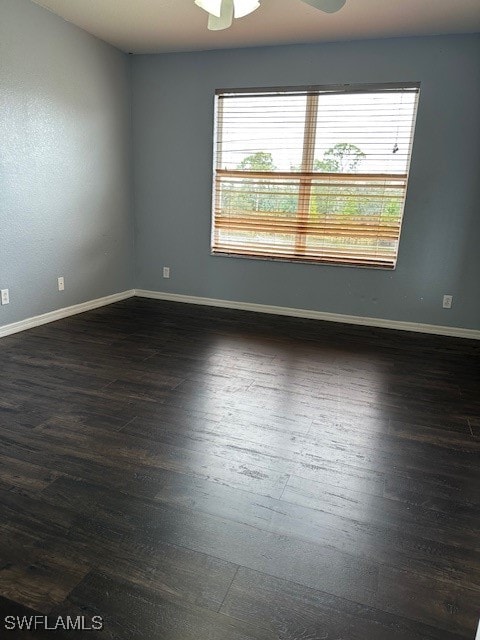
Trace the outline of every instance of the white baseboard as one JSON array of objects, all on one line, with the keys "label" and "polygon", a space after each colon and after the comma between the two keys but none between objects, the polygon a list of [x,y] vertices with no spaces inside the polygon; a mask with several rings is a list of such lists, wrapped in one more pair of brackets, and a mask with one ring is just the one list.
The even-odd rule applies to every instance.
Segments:
[{"label": "white baseboard", "polygon": [[270,314],[313,319],[334,322],[392,329],[480,340],[480,330],[434,325],[377,318],[348,315],[293,308],[217,299],[137,289],[134,296],[146,298],[201,305],[250,311]]},{"label": "white baseboard", "polygon": [[13,323],[6,325],[0,326],[0,338],[6,336],[48,323],[114,303],[135,296],[134,290],[130,290],[88,301],[60,309]]},{"label": "white baseboard", "polygon": [[277,315],[320,320],[341,323],[392,329],[480,340],[480,330],[399,321],[377,318],[348,315],[285,307],[201,297],[138,289],[125,291],[57,310],[0,327],[0,338],[38,326],[101,307],[135,296],[146,298],[208,306],[242,310]]}]

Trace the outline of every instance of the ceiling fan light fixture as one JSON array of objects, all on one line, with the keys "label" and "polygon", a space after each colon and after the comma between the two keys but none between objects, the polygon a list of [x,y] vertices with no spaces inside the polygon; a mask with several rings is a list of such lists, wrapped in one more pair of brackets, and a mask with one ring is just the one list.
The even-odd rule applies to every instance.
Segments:
[{"label": "ceiling fan light fixture", "polygon": [[[204,10],[209,14],[208,25],[208,29],[212,31],[217,31],[229,28],[232,24],[234,18],[240,18],[248,15],[260,7],[260,0],[194,0],[195,4]],[[345,5],[347,0],[302,0],[307,4],[326,13],[334,13],[338,11]]]},{"label": "ceiling fan light fixture", "polygon": [[220,18],[222,10],[222,0],[195,0],[195,4],[207,12],[211,15],[215,16],[218,18]]},{"label": "ceiling fan light fixture", "polygon": [[204,10],[209,14],[208,29],[214,31],[226,29],[231,26],[234,18],[240,18],[248,15],[259,8],[260,4],[259,0],[194,0],[195,4]]},{"label": "ceiling fan light fixture", "polygon": [[212,31],[217,31],[222,30],[228,28],[232,25],[234,14],[234,0],[222,0],[221,7],[221,12],[219,17],[213,14],[209,15],[208,25],[208,29]]},{"label": "ceiling fan light fixture", "polygon": [[234,0],[234,18],[240,18],[250,14],[254,11],[259,8],[260,4],[259,0]]}]

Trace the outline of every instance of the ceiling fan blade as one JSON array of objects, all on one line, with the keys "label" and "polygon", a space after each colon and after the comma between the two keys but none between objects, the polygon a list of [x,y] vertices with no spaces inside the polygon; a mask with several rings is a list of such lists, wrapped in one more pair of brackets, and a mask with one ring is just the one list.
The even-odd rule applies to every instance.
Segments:
[{"label": "ceiling fan blade", "polygon": [[234,0],[234,18],[240,18],[246,16],[254,11],[259,8],[260,4],[259,0]]},{"label": "ceiling fan blade", "polygon": [[228,28],[232,25],[234,12],[234,0],[222,0],[221,7],[221,13],[219,17],[212,14],[209,15],[208,25],[208,29],[213,31],[222,30]]},{"label": "ceiling fan blade", "polygon": [[195,0],[195,4],[210,14],[220,18],[221,10],[222,0]]},{"label": "ceiling fan blade", "polygon": [[345,4],[347,0],[304,0],[302,1],[310,5],[315,8],[327,13],[334,13],[340,10]]}]

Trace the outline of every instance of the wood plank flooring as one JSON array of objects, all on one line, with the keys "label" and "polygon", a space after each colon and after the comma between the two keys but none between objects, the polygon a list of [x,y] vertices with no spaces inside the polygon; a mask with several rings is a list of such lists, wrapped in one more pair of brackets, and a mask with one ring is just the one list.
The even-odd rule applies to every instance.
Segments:
[{"label": "wood plank flooring", "polygon": [[[0,638],[91,638],[125,640],[473,640],[480,610],[480,346],[470,341],[138,299],[132,299],[0,340]],[[103,631],[5,631],[5,616],[47,616],[51,625],[61,616],[102,617]]]}]

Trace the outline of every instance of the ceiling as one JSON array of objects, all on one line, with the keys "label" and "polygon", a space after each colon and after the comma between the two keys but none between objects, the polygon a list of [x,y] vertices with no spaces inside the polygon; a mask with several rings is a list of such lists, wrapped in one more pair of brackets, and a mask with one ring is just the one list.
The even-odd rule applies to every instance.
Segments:
[{"label": "ceiling", "polygon": [[139,53],[150,53],[176,51],[188,51],[289,43],[314,42],[453,33],[470,33],[480,31],[480,0],[347,0],[346,6],[337,14],[325,14],[298,0],[261,0],[261,7],[249,16],[236,20],[230,29],[218,32],[207,31],[207,14],[195,5],[193,0],[34,0],[34,1],[88,32],[126,52]]}]

